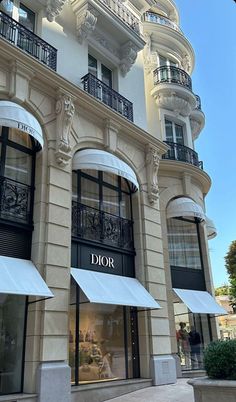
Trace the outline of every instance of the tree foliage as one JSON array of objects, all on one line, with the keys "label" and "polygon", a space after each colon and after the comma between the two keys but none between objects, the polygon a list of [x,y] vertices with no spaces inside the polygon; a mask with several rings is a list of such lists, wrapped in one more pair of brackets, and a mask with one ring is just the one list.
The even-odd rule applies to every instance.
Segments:
[{"label": "tree foliage", "polygon": [[234,308],[236,305],[236,240],[235,240],[230,244],[228,252],[225,257],[225,266],[229,276],[229,284],[230,282],[229,290],[230,300],[231,298],[231,303],[230,303]]},{"label": "tree foliage", "polygon": [[215,288],[215,296],[217,296],[228,295],[229,293],[229,286],[228,284],[224,284],[219,287]]}]

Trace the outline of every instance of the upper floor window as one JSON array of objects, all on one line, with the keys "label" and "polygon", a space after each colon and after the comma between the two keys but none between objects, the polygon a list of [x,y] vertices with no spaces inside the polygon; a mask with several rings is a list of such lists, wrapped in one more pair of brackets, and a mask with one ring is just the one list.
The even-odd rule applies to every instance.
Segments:
[{"label": "upper floor window", "polygon": [[28,29],[33,32],[35,29],[35,13],[18,0],[2,0],[0,4],[0,10],[1,10]]},{"label": "upper floor window", "polygon": [[170,265],[174,267],[178,267],[194,269],[200,270],[202,267],[200,249],[199,231],[198,222],[189,220],[185,220],[176,218],[167,219],[168,245],[169,253]]},{"label": "upper floor window", "polygon": [[112,71],[98,60],[89,54],[88,57],[88,72],[94,75],[95,76],[105,84],[111,88],[112,88],[113,85],[112,80]]},{"label": "upper floor window", "polygon": [[13,128],[4,127],[0,127],[0,190],[1,196],[0,217],[4,219],[11,220],[21,223],[31,223],[32,219],[33,183],[34,179],[35,153],[36,151],[34,139],[27,134]]},{"label": "upper floor window", "polygon": [[159,64],[160,68],[162,66],[171,66],[178,67],[178,63],[176,61],[172,60],[169,58],[167,58],[163,56],[159,55]]},{"label": "upper floor window", "polygon": [[184,145],[184,133],[183,126],[176,123],[167,119],[165,119],[165,125],[166,141],[173,142],[179,144]]}]

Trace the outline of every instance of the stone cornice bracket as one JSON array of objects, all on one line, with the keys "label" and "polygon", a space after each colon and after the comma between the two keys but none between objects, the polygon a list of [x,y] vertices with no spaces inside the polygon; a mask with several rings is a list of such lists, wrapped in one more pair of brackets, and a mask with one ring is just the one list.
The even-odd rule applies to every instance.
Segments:
[{"label": "stone cornice bracket", "polygon": [[146,148],[146,163],[147,185],[149,202],[152,204],[156,201],[157,201],[159,197],[158,176],[159,163],[161,158],[161,156],[158,149],[155,147],[147,143]]},{"label": "stone cornice bracket", "polygon": [[133,64],[134,64],[137,57],[138,50],[139,50],[137,46],[131,41],[126,42],[121,48],[121,56],[120,69],[122,76],[125,76],[129,71]]},{"label": "stone cornice bracket", "polygon": [[113,153],[116,151],[117,147],[117,138],[119,133],[120,127],[120,125],[115,122],[115,121],[111,119],[107,119],[105,120],[104,135],[104,144],[107,150]]},{"label": "stone cornice bracket", "polygon": [[88,36],[90,34],[94,31],[96,25],[98,12],[93,8],[87,4],[81,8],[76,0],[72,4],[72,6],[73,10],[76,16],[76,28],[78,40],[82,45],[83,42]]},{"label": "stone cornice bracket", "polygon": [[144,34],[144,38],[146,42],[146,44],[144,48],[144,64],[145,70],[149,73],[154,70],[157,66],[157,53],[152,51],[152,34],[146,33]]},{"label": "stone cornice bracket", "polygon": [[56,149],[55,156],[58,164],[62,166],[66,166],[71,158],[70,133],[72,123],[75,110],[75,107],[73,101],[74,100],[70,94],[63,92],[59,91],[57,100],[56,105],[56,131],[57,135],[56,144]]},{"label": "stone cornice bracket", "polygon": [[54,21],[56,17],[60,14],[64,5],[66,1],[67,0],[47,0],[46,13],[47,18],[50,22]]}]

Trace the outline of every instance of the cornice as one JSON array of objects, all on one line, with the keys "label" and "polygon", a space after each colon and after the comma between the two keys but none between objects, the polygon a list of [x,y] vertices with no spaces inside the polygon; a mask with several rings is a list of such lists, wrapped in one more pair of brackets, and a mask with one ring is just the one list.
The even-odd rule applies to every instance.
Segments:
[{"label": "cornice", "polygon": [[209,175],[204,171],[197,167],[188,163],[179,161],[164,159],[163,158],[160,162],[159,170],[159,174],[165,176],[166,176],[170,173],[172,177],[174,172],[177,176],[184,174],[183,173],[191,175],[193,179],[197,181],[201,185],[203,193],[206,194],[209,192],[211,185],[211,179]]},{"label": "cornice", "polygon": [[100,119],[101,123],[106,119],[111,119],[121,126],[121,131],[129,136],[129,138],[133,138],[141,144],[145,145],[148,144],[152,145],[158,148],[160,155],[164,154],[168,150],[168,146],[144,130],[128,120],[117,112],[108,107],[100,101],[95,98],[57,73],[36,60],[13,45],[0,38],[0,64],[3,60],[4,69],[6,69],[6,60],[9,64],[9,69],[13,60],[18,61],[27,68],[32,70],[34,77],[31,84],[35,87],[35,83],[43,83],[44,92],[50,96],[54,93],[55,101],[57,98],[58,88],[67,93],[74,99],[74,105],[78,107],[78,109],[83,108],[90,112],[91,118],[92,119],[94,115]]}]

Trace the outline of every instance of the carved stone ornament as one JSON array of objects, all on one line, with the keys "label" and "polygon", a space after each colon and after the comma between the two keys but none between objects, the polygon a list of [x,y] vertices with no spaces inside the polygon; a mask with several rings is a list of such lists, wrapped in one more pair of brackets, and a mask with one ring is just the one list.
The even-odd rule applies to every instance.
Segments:
[{"label": "carved stone ornament", "polygon": [[54,21],[57,16],[59,15],[62,10],[62,8],[64,5],[66,1],[67,0],[47,0],[46,13],[47,18],[50,22]]},{"label": "carved stone ornament", "polygon": [[80,43],[82,44],[84,39],[86,39],[90,33],[92,33],[95,28],[95,27],[97,20],[96,12],[91,8],[90,10],[88,9],[80,10],[80,12],[77,12],[76,15],[77,16],[76,23],[77,36]]},{"label": "carved stone ornament", "polygon": [[65,94],[61,93],[57,101],[56,106],[56,112],[57,118],[56,122],[57,132],[57,136],[56,151],[55,155],[58,163],[63,166],[67,165],[71,158],[70,133],[73,118],[75,109],[72,98],[69,94]]},{"label": "carved stone ornament", "polygon": [[190,123],[192,134],[193,139],[195,140],[198,136],[200,132],[202,127],[200,122],[194,119],[190,118]]},{"label": "carved stone ornament", "polygon": [[137,46],[131,41],[129,41],[121,47],[121,61],[120,66],[121,74],[124,76],[128,73],[132,65],[134,64],[137,57],[138,50],[139,50]]},{"label": "carved stone ornament", "polygon": [[183,69],[188,73],[192,72],[191,71],[191,60],[189,55],[185,54],[183,58],[182,57],[182,62],[181,64]]},{"label": "carved stone ornament", "polygon": [[145,32],[144,37],[146,44],[144,50],[144,65],[145,69],[147,72],[148,73],[152,72],[157,66],[157,53],[152,51],[152,43],[151,38],[153,36]]},{"label": "carved stone ornament", "polygon": [[111,152],[115,152],[117,148],[117,138],[119,133],[120,127],[121,126],[111,119],[107,119],[105,120],[104,135],[104,142],[106,149],[110,151]]},{"label": "carved stone ornament", "polygon": [[190,101],[183,98],[179,96],[175,92],[171,92],[171,93],[158,94],[156,97],[156,102],[158,106],[172,111],[174,112],[176,116],[181,115],[185,117],[189,116],[189,115],[193,109],[193,106]]},{"label": "carved stone ornament", "polygon": [[146,148],[146,169],[147,179],[148,197],[151,204],[158,200],[159,196],[158,178],[158,174],[159,164],[161,157],[158,151],[158,149],[149,144],[148,144]]}]

